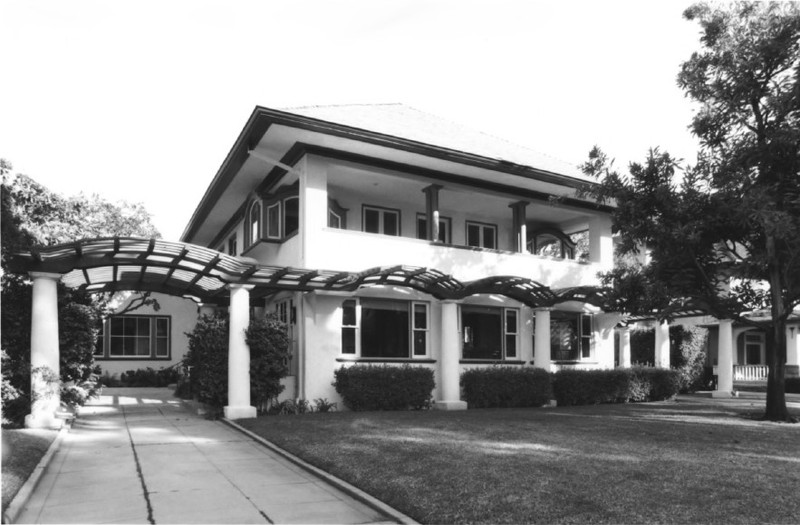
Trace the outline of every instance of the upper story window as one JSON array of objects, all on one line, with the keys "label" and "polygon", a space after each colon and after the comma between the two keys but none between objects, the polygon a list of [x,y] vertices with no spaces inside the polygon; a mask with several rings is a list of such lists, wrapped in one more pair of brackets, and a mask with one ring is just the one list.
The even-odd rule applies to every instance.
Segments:
[{"label": "upper story window", "polygon": [[228,254],[232,256],[238,255],[237,238],[235,234],[228,239],[227,246]]},{"label": "upper story window", "polygon": [[95,357],[103,359],[170,359],[170,318],[166,316],[147,316],[123,315],[111,317],[104,322],[102,328],[95,351]]},{"label": "upper story window", "polygon": [[364,298],[359,300],[353,299],[345,300],[342,305],[341,336],[341,354],[368,358],[406,359],[427,357],[429,353],[430,310],[428,303],[424,302]]},{"label": "upper story window", "polygon": [[545,228],[530,232],[527,247],[530,253],[537,255],[556,257],[568,259],[576,259],[576,242],[569,236],[554,228]]},{"label": "upper story window", "polygon": [[493,249],[497,249],[497,226],[493,224],[483,223],[472,221],[466,221],[466,237],[468,246]]},{"label": "upper story window", "polygon": [[260,238],[261,229],[260,228],[261,206],[259,202],[254,202],[251,207],[249,214],[250,240],[251,245],[256,243]]},{"label": "upper story window", "polygon": [[400,210],[364,205],[363,209],[362,228],[364,232],[396,236],[400,236]]},{"label": "upper story window", "polygon": [[299,198],[295,196],[287,198],[283,201],[283,237],[287,237],[297,232],[299,228]]},{"label": "upper story window", "polygon": [[482,359],[493,360],[516,359],[518,355],[518,318],[519,314],[517,309],[479,306],[471,305],[462,305],[461,310],[461,319],[463,339],[462,354],[464,359]]},{"label": "upper story window", "polygon": [[[451,244],[451,226],[452,222],[450,218],[446,217],[439,217],[439,226],[438,241],[447,244]],[[419,212],[417,215],[417,239],[428,239],[427,226],[427,215]]]},{"label": "upper story window", "polygon": [[332,228],[343,229],[347,229],[347,212],[348,210],[339,205],[336,200],[329,198],[328,203],[328,227]]}]

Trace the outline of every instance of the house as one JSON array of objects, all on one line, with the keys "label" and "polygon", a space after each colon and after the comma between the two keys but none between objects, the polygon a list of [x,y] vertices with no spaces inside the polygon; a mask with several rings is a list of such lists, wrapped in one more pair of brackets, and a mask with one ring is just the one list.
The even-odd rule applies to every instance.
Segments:
[{"label": "house", "polygon": [[[600,369],[615,367],[615,337],[619,342],[619,366],[630,366],[630,331],[619,314],[602,312],[598,273],[613,267],[612,210],[575,192],[591,182],[572,165],[400,104],[305,107],[282,111],[256,106],[203,196],[178,243],[151,239],[89,239],[18,256],[17,270],[29,272],[34,284],[33,366],[58,366],[54,282],[96,290],[143,290],[152,292],[163,308],[137,311],[108,320],[97,358],[103,368],[112,372],[177,362],[187,349],[184,334],[200,315],[227,308],[230,316],[228,418],[255,416],[249,397],[249,351],[242,334],[251,317],[274,311],[288,324],[292,343],[291,375],[286,379],[284,397],[341,401],[332,384],[335,369],[357,363],[409,364],[434,370],[436,408],[463,409],[458,378],[465,369],[501,365],[524,367]],[[656,325],[656,366],[669,367],[668,324]],[[729,321],[719,322],[719,355],[733,359],[733,330]],[[48,424],[52,406],[33,407],[30,425]],[[789,364],[797,365],[797,330],[792,330]],[[734,369],[722,362],[721,386]]]}]

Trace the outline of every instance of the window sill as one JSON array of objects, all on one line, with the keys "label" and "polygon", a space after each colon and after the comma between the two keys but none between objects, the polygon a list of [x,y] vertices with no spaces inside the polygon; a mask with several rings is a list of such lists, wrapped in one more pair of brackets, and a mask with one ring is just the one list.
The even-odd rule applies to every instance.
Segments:
[{"label": "window sill", "polygon": [[336,358],[336,362],[347,362],[370,363],[423,363],[427,364],[436,363],[437,361],[433,359],[425,358],[363,358],[352,356],[354,357],[342,357]]},{"label": "window sill", "polygon": [[[599,364],[599,361],[581,360],[552,360],[551,363],[558,365],[576,365],[580,364],[585,365],[594,365]],[[533,364],[533,361],[530,362]]]},{"label": "window sill", "polygon": [[125,356],[115,357],[117,356],[107,357],[95,356],[94,359],[96,361],[170,361],[172,358],[168,356],[166,357],[152,357],[148,356],[134,357],[123,357]]},{"label": "window sill", "polygon": [[458,362],[461,364],[479,364],[502,365],[525,365],[527,362],[520,360],[504,360],[482,359],[462,359]]}]

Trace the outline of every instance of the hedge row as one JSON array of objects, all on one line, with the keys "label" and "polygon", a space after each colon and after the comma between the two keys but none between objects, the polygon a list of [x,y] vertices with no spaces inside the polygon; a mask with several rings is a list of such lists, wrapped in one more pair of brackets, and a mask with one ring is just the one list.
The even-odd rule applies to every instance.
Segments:
[{"label": "hedge row", "polygon": [[354,411],[426,409],[430,407],[432,400],[432,392],[435,386],[433,370],[428,368],[405,366],[391,366],[356,365],[348,367],[342,367],[334,372],[335,379],[333,385],[338,393],[342,396],[345,406]]},{"label": "hedge row", "polygon": [[675,370],[641,367],[635,367],[628,369],[602,370],[563,370],[553,374],[553,394],[559,406],[654,401],[669,399],[678,393],[681,387],[680,374]]},{"label": "hedge row", "polygon": [[549,373],[542,369],[534,368],[500,367],[470,369],[464,372],[460,379],[464,399],[470,408],[511,407],[535,407],[547,404],[552,397],[551,378]]}]

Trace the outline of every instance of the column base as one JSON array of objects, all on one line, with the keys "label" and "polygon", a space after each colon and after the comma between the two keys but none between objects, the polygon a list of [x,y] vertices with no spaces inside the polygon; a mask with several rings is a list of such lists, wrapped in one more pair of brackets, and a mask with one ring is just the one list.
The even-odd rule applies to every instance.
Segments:
[{"label": "column base", "polygon": [[54,414],[30,414],[25,417],[24,424],[25,428],[38,429],[53,429],[57,430],[62,428],[64,426],[65,420],[58,417]]},{"label": "column base", "polygon": [[230,420],[242,419],[249,418],[255,418],[257,415],[257,411],[255,407],[251,406],[225,406],[223,409],[224,417]]},{"label": "column base", "polygon": [[739,396],[735,393],[730,391],[712,391],[712,398],[728,398],[737,397]]},{"label": "column base", "polygon": [[434,404],[434,408],[438,410],[466,410],[468,407],[467,402],[458,400],[459,401],[438,401]]}]

